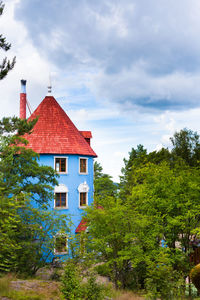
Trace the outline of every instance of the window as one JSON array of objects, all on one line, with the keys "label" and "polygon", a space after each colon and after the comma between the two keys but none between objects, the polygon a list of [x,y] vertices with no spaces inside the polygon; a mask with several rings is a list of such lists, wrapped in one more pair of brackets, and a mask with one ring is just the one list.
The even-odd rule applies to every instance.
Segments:
[{"label": "window", "polygon": [[79,208],[83,208],[87,206],[88,204],[88,195],[89,187],[86,182],[82,183],[81,183],[78,188],[79,194]]},{"label": "window", "polygon": [[84,207],[87,206],[87,192],[81,192],[80,195],[80,207]]},{"label": "window", "polygon": [[67,193],[55,193],[55,208],[66,208],[67,206]]},{"label": "window", "polygon": [[55,170],[59,173],[67,173],[67,158],[65,157],[55,157]]},{"label": "window", "polygon": [[64,234],[57,234],[57,236],[55,238],[55,248],[54,250],[55,254],[66,254],[68,249],[66,248],[68,248],[67,243],[67,236]]},{"label": "window", "polygon": [[58,208],[67,209],[68,207],[68,190],[67,186],[66,186],[63,184],[59,184],[59,185],[55,187],[54,191],[55,197],[54,208],[57,209],[55,208],[60,209]]},{"label": "window", "polygon": [[87,158],[79,158],[79,170],[80,174],[86,174],[87,172]]}]

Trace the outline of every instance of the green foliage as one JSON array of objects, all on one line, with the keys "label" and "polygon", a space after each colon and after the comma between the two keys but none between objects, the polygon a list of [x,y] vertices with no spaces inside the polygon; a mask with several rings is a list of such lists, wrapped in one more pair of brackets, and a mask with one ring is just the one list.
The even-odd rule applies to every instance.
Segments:
[{"label": "green foliage", "polygon": [[[159,152],[154,151],[148,154],[141,144],[129,153],[129,159],[124,161],[125,165],[123,169],[120,184],[120,191],[117,195],[101,197],[101,193],[96,196],[99,206],[90,207],[86,210],[89,224],[89,247],[97,262],[101,262],[100,273],[108,275],[117,287],[134,288],[145,288],[151,298],[173,299],[181,297],[184,289],[184,278],[188,276],[191,265],[190,261],[191,245],[191,239],[200,236],[200,220],[199,216],[200,206],[199,201],[200,195],[199,142],[199,136],[195,133],[184,129],[180,133],[176,133],[171,140],[173,145],[172,151],[163,148]],[[97,179],[101,177],[102,169],[98,164],[96,174]],[[165,248],[160,247],[162,239],[165,244]]]},{"label": "green foliage", "polygon": [[[62,217],[51,211],[47,211],[47,204],[49,200],[53,199],[53,186],[57,184],[55,171],[49,167],[38,165],[39,156],[31,150],[24,147],[28,142],[19,134],[30,133],[37,120],[30,121],[24,120],[15,117],[13,118],[4,118],[0,123],[0,270],[6,272],[13,271],[33,274],[51,257],[54,245],[54,240],[53,236],[60,230],[67,231],[66,221]],[[29,203],[33,200],[34,206]]]},{"label": "green foliage", "polygon": [[92,300],[97,300],[105,299],[104,296],[104,289],[102,285],[101,285],[96,282],[96,278],[94,274],[91,274],[88,279],[87,283],[83,285],[83,291],[84,291],[83,295],[84,295],[83,299]]},{"label": "green foliage", "polygon": [[[110,292],[109,291],[107,287],[107,289],[102,285],[101,285],[96,282],[96,278],[94,273],[89,271],[83,270],[80,265],[76,265],[73,261],[68,261],[65,266],[64,273],[61,280],[62,283],[61,290],[65,298],[65,299],[72,300],[86,299],[89,300],[98,300],[105,299],[105,294]],[[86,278],[85,282],[84,283],[83,278]]]},{"label": "green foliage", "polygon": [[[0,66],[0,80],[1,80],[7,75],[10,70],[12,70],[15,64],[16,60],[15,56],[12,61],[9,60],[5,57],[1,63]],[[3,34],[0,34],[0,48],[5,51],[8,51],[10,48],[11,46],[12,45],[6,42],[6,38],[1,35]],[[0,2],[0,17],[3,14],[4,6],[3,2],[1,0]]]},{"label": "green foliage", "polygon": [[102,264],[98,264],[95,268],[96,271],[99,275],[109,277],[111,272],[110,268],[109,267],[106,263],[100,263]]},{"label": "green foliage", "polygon": [[190,273],[190,277],[193,284],[194,284],[198,291],[200,291],[200,264],[197,265],[193,268],[192,269]]},{"label": "green foliage", "polygon": [[65,232],[65,235],[69,230],[67,225],[68,219],[65,215],[61,215],[54,211],[50,211],[45,208],[34,208],[27,200],[25,204],[19,211],[21,223],[18,227],[20,234],[18,239],[19,243],[23,250],[17,252],[17,260],[18,266],[17,270],[21,272],[26,274],[31,275],[35,274],[37,270],[45,265],[48,261],[52,259],[52,254],[54,250],[55,244],[55,237],[58,232]]},{"label": "green foliage", "polygon": [[41,204],[46,203],[53,197],[53,186],[58,185],[56,178],[58,176],[51,167],[38,165],[39,155],[30,149],[24,147],[28,142],[18,134],[30,133],[37,120],[37,119],[30,122],[15,117],[13,118],[4,118],[0,123],[0,130],[1,134],[0,139],[0,187],[4,197],[9,197],[11,194],[16,196],[24,192],[28,193],[31,199]]},{"label": "green foliage", "polygon": [[115,185],[111,179],[112,177],[107,174],[105,174],[101,171],[103,170],[100,164],[96,162],[94,164],[94,179],[95,197],[95,201],[99,200],[97,199],[102,199],[108,196],[114,196],[116,195],[118,186],[116,184]]},{"label": "green foliage", "polygon": [[68,221],[64,215],[63,217],[52,211],[48,211],[44,208],[35,208],[30,204],[29,200],[24,199],[24,194],[22,199],[18,198],[17,200],[12,198],[8,200],[6,205],[4,200],[0,205],[0,242],[1,246],[0,253],[0,270],[6,272],[14,271],[16,272],[25,273],[28,275],[33,275],[38,269],[42,267],[51,259],[54,246],[54,237],[58,231],[65,230],[66,233],[68,229],[66,222]]},{"label": "green foliage", "polygon": [[133,217],[129,214],[128,216],[127,206],[122,205],[121,201],[111,197],[107,197],[99,202],[103,209],[98,209],[96,206],[87,208],[87,216],[89,223],[89,244],[90,251],[95,251],[96,258],[97,262],[100,261],[104,262],[109,273],[109,277],[113,280],[116,286],[127,287],[130,283],[129,279],[130,279],[129,273],[131,270],[131,260],[135,257],[141,257],[141,249],[139,245],[134,242],[135,238],[136,225],[133,221]]},{"label": "green foliage", "polygon": [[154,258],[148,261],[147,274],[146,282],[145,282],[148,293],[147,295],[148,299],[158,299],[156,298],[165,299],[180,299],[184,294],[184,287],[185,285],[183,275],[173,269],[173,264],[171,260],[169,250],[161,248]]},{"label": "green foliage", "polygon": [[170,139],[172,143],[173,147],[172,149],[172,153],[175,157],[179,157],[183,159],[188,165],[192,166],[196,166],[199,164],[200,160],[200,138],[197,132],[192,132],[194,131],[185,128],[179,132],[175,132],[174,136]]},{"label": "green foliage", "polygon": [[20,217],[17,213],[17,211],[21,206],[14,198],[6,199],[1,194],[0,199],[0,271],[4,271],[8,272],[12,270],[16,270],[17,266],[17,251],[22,251],[22,246],[17,242],[16,238],[18,235],[18,227],[20,223]]},{"label": "green foliage", "polygon": [[73,263],[69,262],[65,265],[64,274],[61,280],[62,284],[61,290],[65,298],[65,299],[72,300],[78,300],[82,299],[83,290],[81,287],[81,278],[79,273],[76,268],[76,267]]}]

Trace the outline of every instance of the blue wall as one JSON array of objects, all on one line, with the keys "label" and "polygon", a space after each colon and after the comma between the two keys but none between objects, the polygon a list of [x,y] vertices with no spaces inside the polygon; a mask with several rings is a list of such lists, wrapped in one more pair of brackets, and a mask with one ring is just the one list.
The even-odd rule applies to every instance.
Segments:
[{"label": "blue wall", "polygon": [[[89,187],[88,198],[88,206],[93,202],[93,192],[94,194],[93,179],[94,172],[93,165],[93,157],[88,156],[74,155],[60,155],[40,154],[40,159],[39,163],[42,165],[50,166],[54,169],[54,157],[66,157],[68,163],[67,170],[67,174],[59,174],[60,176],[58,179],[59,184],[64,184],[68,189],[68,209],[56,209],[57,213],[63,214],[70,215],[74,226],[74,233],[81,220],[82,216],[81,216],[85,209],[79,207],[79,195],[78,186],[82,183],[86,182]],[[79,174],[79,157],[88,158],[88,174]],[[52,200],[50,204],[50,209],[54,209],[54,200]]]}]

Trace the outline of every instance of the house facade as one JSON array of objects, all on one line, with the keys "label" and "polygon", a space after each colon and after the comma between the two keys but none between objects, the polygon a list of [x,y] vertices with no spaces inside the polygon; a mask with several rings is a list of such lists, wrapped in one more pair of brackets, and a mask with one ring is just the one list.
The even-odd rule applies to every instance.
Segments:
[{"label": "house facade", "polygon": [[[85,228],[84,220],[82,222],[82,214],[84,209],[93,202],[93,195],[94,191],[93,184],[93,159],[97,156],[89,144],[92,137],[91,131],[79,131],[53,96],[49,93],[30,116],[29,121],[37,117],[39,118],[31,134],[24,137],[30,142],[27,147],[32,149],[40,155],[39,163],[42,165],[51,166],[59,175],[58,180],[59,184],[54,190],[55,198],[49,203],[50,209],[55,210],[59,213],[70,217],[74,226],[74,233],[77,233]],[[20,96],[20,118],[26,118],[26,107],[27,103],[26,96],[26,81],[22,80],[21,83],[22,88]],[[59,242],[58,250],[55,248],[55,255],[62,255],[66,253],[66,238]]]}]

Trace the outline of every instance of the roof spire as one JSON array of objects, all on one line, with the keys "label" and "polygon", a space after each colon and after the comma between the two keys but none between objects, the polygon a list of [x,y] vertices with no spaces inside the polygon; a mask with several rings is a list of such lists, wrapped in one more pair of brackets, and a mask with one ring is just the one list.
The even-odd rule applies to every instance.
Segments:
[{"label": "roof spire", "polygon": [[48,88],[48,96],[51,96],[52,88],[51,78],[51,74],[49,74],[49,84],[47,88]]}]

